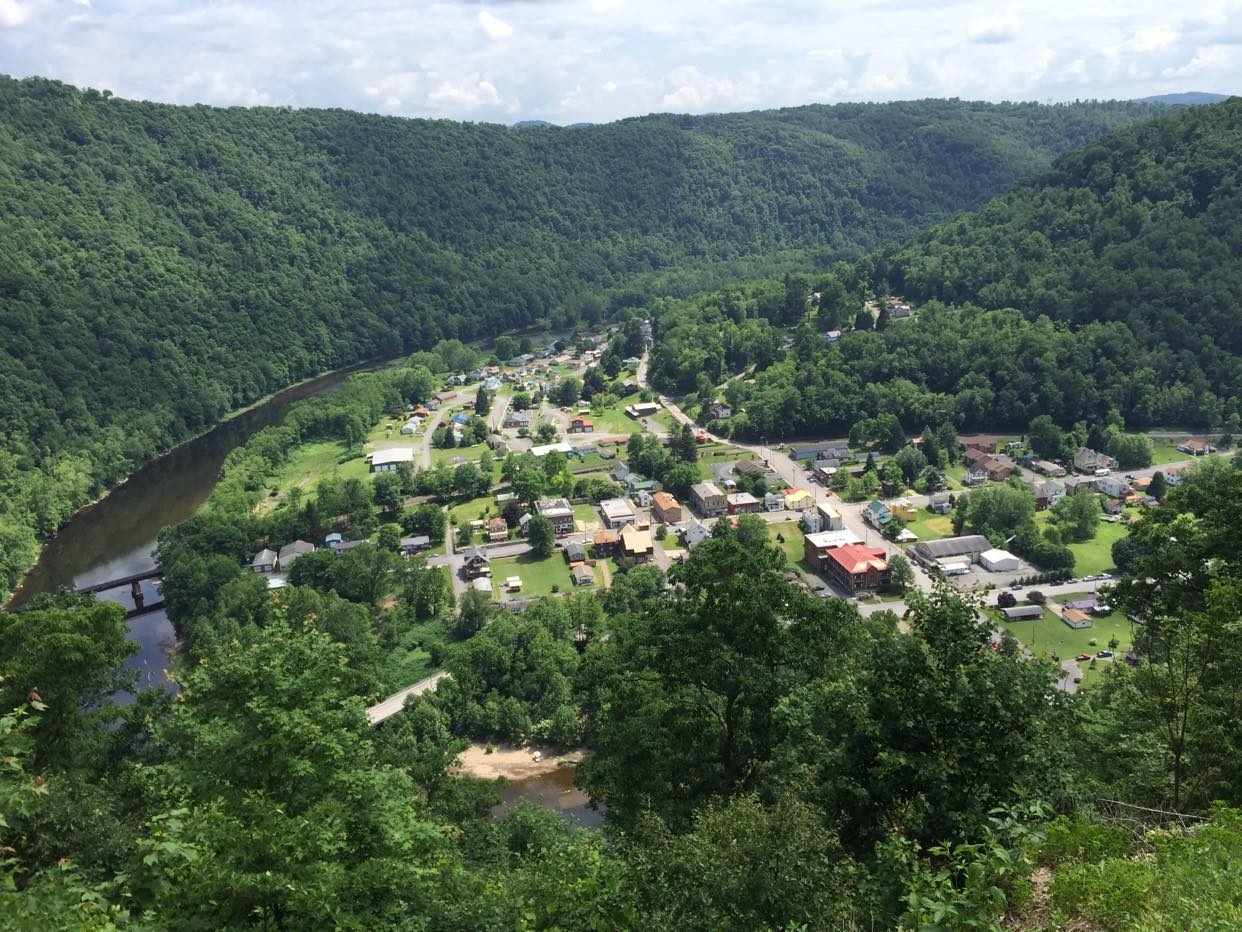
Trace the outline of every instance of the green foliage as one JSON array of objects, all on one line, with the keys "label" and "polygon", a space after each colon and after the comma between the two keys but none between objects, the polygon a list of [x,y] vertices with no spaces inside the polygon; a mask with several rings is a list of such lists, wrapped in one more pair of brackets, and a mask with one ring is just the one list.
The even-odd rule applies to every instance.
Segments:
[{"label": "green foliage", "polygon": [[534,555],[543,558],[549,557],[552,553],[555,546],[555,532],[549,519],[541,515],[535,514],[529,523],[528,538]]}]

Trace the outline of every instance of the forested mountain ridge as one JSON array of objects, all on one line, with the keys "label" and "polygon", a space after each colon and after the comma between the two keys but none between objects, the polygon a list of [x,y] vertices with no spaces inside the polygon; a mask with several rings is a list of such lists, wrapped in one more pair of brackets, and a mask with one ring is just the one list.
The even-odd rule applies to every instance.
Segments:
[{"label": "forested mountain ridge", "polygon": [[889,287],[914,299],[976,304],[989,309],[1015,307],[1032,319],[1040,315],[1074,327],[1121,322],[1148,351],[1140,363],[1154,382],[1182,382],[1191,392],[1233,397],[1242,389],[1242,333],[1237,326],[1242,305],[1242,179],[1236,154],[1242,146],[1242,98],[1216,105],[1191,108],[1111,136],[1060,158],[1051,170],[1025,182],[976,211],[940,226],[890,259],[886,275]]},{"label": "forested mountain ridge", "polygon": [[[300,377],[372,356],[430,345],[442,337],[485,335],[550,316],[562,322],[601,312],[599,302],[576,297],[673,271],[704,270],[708,278],[794,256],[828,258],[860,254],[994,195],[1059,152],[1159,111],[1141,104],[993,105],[946,101],[811,108],[713,117],[656,116],[573,130],[415,121],[332,111],[218,109],[131,102],[41,79],[0,80],[0,519],[0,592],[9,589],[34,556],[36,535],[50,533],[76,508],[160,450],[213,423],[229,411]],[[646,300],[636,292],[616,296],[618,302]]]},{"label": "forested mountain ridge", "polygon": [[[1103,138],[971,213],[962,214],[895,252],[879,252],[858,263],[838,265],[830,275],[758,283],[657,306],[657,343],[651,377],[666,391],[704,395],[730,375],[755,366],[754,380],[732,383],[725,397],[745,414],[730,421],[733,432],[746,437],[840,436],[863,420],[895,414],[910,433],[945,420],[973,429],[1024,429],[1035,416],[1048,415],[1063,427],[1119,421],[1129,427],[1242,428],[1242,339],[1238,327],[1242,289],[1242,199],[1236,153],[1242,144],[1242,99],[1184,110]],[[914,319],[892,322],[859,312],[865,299],[888,292],[918,305]],[[784,354],[780,329],[800,322],[812,290],[822,297]],[[824,342],[825,330],[845,329],[840,341]]]}]

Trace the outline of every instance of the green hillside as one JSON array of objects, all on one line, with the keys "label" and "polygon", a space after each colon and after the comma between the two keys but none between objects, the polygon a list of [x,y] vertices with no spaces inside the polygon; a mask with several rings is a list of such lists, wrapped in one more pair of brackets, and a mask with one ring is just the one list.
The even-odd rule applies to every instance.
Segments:
[{"label": "green hillside", "polygon": [[730,274],[761,274],[783,265],[855,255],[903,238],[1005,189],[1061,152],[1157,111],[1140,104],[992,105],[947,101],[823,107],[712,117],[655,116],[576,130],[415,121],[335,111],[179,107],[127,101],[45,80],[0,80],[0,592],[10,587],[34,553],[34,535],[53,531],[72,510],[158,451],[216,421],[227,412],[306,375],[369,357],[427,346],[444,337],[474,337],[541,320],[565,323],[577,318],[583,293],[612,293],[613,304],[642,303],[645,287],[713,287]]},{"label": "green hillside", "polygon": [[[704,395],[730,375],[754,366],[754,381],[732,383],[725,397],[746,413],[730,422],[734,433],[748,437],[841,436],[861,421],[895,415],[909,433],[947,420],[963,428],[1024,431],[1034,418],[1046,414],[1063,428],[1121,422],[1128,427],[1242,428],[1242,333],[1237,326],[1242,288],[1242,198],[1236,153],[1242,145],[1242,99],[1186,110],[1118,132],[1057,160],[1054,167],[976,210],[956,217],[895,252],[881,252],[827,275],[737,287],[661,305],[652,376],[665,390]],[[897,294],[917,306],[913,319],[888,321],[857,314],[865,298]],[[799,323],[812,291],[822,295],[817,312],[808,318],[785,354],[779,327]],[[838,342],[826,343],[820,334],[835,327],[846,331]]]}]

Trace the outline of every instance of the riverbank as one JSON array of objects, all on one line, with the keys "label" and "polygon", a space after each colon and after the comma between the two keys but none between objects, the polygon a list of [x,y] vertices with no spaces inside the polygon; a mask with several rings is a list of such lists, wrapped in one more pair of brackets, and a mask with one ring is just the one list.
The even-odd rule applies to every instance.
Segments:
[{"label": "riverbank", "polygon": [[78,577],[89,578],[97,567],[110,566],[100,578],[125,575],[151,566],[150,550],[161,527],[189,518],[204,502],[217,481],[219,467],[229,452],[258,430],[282,421],[290,405],[304,398],[333,389],[353,374],[381,369],[404,357],[400,354],[376,358],[300,380],[230,413],[210,428],[185,439],[149,459],[99,497],[80,506],[52,535],[39,541],[38,553],[3,607],[16,609],[38,593],[73,586]]},{"label": "riverbank", "polygon": [[555,772],[561,768],[574,766],[584,758],[584,751],[577,750],[562,754],[548,746],[530,745],[519,747],[508,745],[495,746],[489,753],[487,746],[475,743],[461,753],[456,772],[461,775],[487,780],[503,778],[512,781],[524,780]]}]

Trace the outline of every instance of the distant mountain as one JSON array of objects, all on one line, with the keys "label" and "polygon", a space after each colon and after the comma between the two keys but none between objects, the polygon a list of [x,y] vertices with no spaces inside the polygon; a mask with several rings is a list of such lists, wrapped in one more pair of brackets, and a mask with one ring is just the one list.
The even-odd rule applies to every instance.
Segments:
[{"label": "distant mountain", "polygon": [[1146,97],[1137,100],[1141,103],[1156,104],[1175,106],[1194,106],[1218,103],[1229,99],[1229,95],[1201,92],[1184,92]]},{"label": "distant mountain", "polygon": [[518,129],[525,129],[556,126],[548,121],[535,119],[537,120],[527,120],[519,121],[513,124],[513,128]]},{"label": "distant mountain", "polygon": [[29,561],[35,539],[161,449],[215,423],[227,412],[312,373],[457,337],[492,335],[541,320],[564,325],[613,304],[643,307],[672,275],[681,290],[713,288],[732,278],[861,255],[905,238],[1009,188],[1065,151],[1161,111],[1156,106],[1123,102],[1050,106],[934,100],[874,105],[819,106],[710,117],[655,115],[577,130],[402,119],[341,111],[184,107],[129,101],[43,79],[0,79],[0,595]]}]

